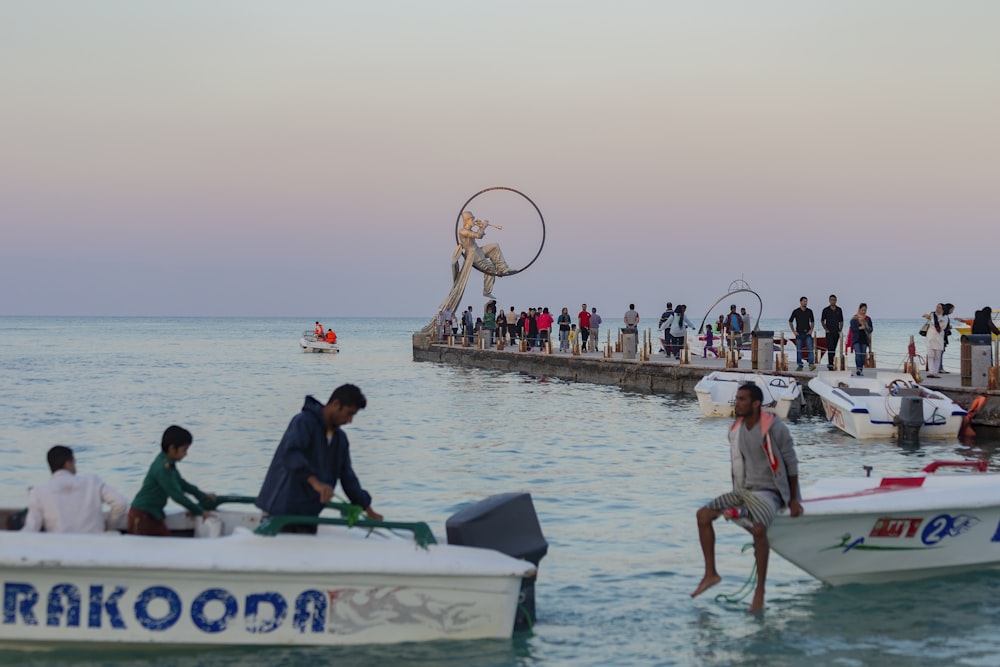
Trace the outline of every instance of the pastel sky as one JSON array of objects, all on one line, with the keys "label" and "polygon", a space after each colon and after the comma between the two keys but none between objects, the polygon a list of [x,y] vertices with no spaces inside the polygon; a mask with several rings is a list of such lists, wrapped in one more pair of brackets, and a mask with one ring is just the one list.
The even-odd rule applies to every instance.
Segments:
[{"label": "pastel sky", "polygon": [[[744,279],[763,296],[765,317],[786,317],[804,293],[820,309],[832,291],[850,312],[863,299],[874,317],[917,317],[939,301],[952,301],[960,315],[1000,301],[995,275],[1000,261],[1000,2],[901,0],[642,2],[533,1],[471,2],[52,1],[0,4],[0,315],[178,315],[342,317],[432,315],[450,288],[455,221],[464,201],[483,188],[508,185],[530,196],[545,216],[545,250],[530,269],[496,282],[500,306],[578,308],[583,301],[618,319],[631,301],[653,318],[669,298],[700,317],[734,279]],[[517,195],[490,192],[469,209],[505,228],[487,232],[516,267],[530,261],[541,232],[534,211]],[[481,275],[474,274],[462,303],[482,309]]]}]

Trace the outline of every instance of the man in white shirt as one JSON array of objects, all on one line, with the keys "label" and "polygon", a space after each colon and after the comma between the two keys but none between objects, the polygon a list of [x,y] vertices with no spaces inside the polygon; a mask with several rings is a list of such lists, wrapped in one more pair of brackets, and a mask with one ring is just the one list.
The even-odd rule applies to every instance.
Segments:
[{"label": "man in white shirt", "polygon": [[[127,511],[127,502],[124,497],[96,476],[77,476],[75,460],[72,449],[58,444],[50,449],[47,456],[52,476],[46,483],[30,488],[27,516],[22,530],[37,532],[42,530],[54,533],[101,533],[108,529],[116,529],[121,523]],[[106,522],[102,504],[108,504],[111,509]]]}]

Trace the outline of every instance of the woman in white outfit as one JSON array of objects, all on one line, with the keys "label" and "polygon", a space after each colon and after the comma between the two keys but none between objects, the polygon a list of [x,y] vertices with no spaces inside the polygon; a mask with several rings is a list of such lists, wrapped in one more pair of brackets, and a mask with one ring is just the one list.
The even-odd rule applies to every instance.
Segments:
[{"label": "woman in white outfit", "polygon": [[944,312],[944,307],[942,303],[938,303],[934,312],[923,316],[930,321],[926,334],[926,341],[927,361],[929,372],[927,377],[932,378],[940,377],[936,374],[941,365],[941,361],[944,348],[944,332],[949,323],[949,318]]}]

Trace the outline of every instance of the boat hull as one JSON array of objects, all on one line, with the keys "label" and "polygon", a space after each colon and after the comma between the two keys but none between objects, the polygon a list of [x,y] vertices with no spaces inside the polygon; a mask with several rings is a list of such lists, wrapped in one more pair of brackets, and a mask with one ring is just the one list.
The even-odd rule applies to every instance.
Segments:
[{"label": "boat hull", "polygon": [[[805,490],[804,514],[794,519],[782,512],[767,531],[772,550],[826,584],[875,583],[912,580],[955,573],[1000,568],[1000,479],[992,473],[925,477],[927,485],[918,487],[892,486],[902,481],[889,479],[889,486],[880,486],[877,479],[845,480],[825,480],[823,487]],[[925,478],[902,478],[919,481]],[[833,495],[816,497],[816,493]]]},{"label": "boat hull", "polygon": [[4,617],[0,627],[0,643],[10,645],[28,642],[207,645],[330,645],[511,637],[522,579],[535,575],[533,565],[488,549],[434,544],[423,550],[407,539],[364,539],[368,531],[355,529],[343,540],[336,532],[322,530],[320,536],[282,535],[269,538],[238,529],[230,536],[211,539],[155,538],[124,535],[68,535],[5,533],[0,548],[0,576],[4,597]]},{"label": "boat hull", "polygon": [[[819,396],[827,421],[857,439],[894,437],[897,433],[896,417],[900,414],[904,395],[919,395],[922,401],[923,419],[919,432],[920,438],[956,438],[967,411],[945,395],[913,383],[909,374],[878,372],[874,377],[866,376],[858,377],[846,372],[821,373],[809,381],[809,388]],[[896,394],[890,390],[893,386],[902,388]]]},{"label": "boat hull", "polygon": [[336,343],[330,343],[309,338],[304,336],[300,340],[300,346],[304,352],[321,353],[339,353],[339,348]]},{"label": "boat hull", "polygon": [[733,417],[735,394],[740,385],[746,382],[752,382],[761,388],[764,398],[763,410],[774,413],[783,419],[787,419],[790,413],[798,409],[801,401],[801,387],[794,378],[754,373],[743,373],[723,371],[715,371],[702,378],[696,385],[694,389],[699,401],[699,409],[704,417]]}]

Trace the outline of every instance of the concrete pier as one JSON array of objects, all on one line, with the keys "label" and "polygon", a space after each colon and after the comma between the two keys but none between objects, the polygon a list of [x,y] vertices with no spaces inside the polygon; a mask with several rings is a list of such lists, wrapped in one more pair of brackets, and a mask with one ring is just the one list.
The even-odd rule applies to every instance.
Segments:
[{"label": "concrete pier", "polygon": [[[429,361],[462,366],[559,378],[565,380],[620,387],[624,390],[652,394],[682,394],[694,397],[694,387],[700,379],[712,371],[725,369],[725,359],[692,357],[692,363],[683,365],[661,353],[652,355],[651,359],[624,359],[620,351],[605,359],[602,352],[590,352],[577,355],[566,353],[547,354],[539,350],[520,352],[516,346],[507,346],[504,350],[482,349],[433,342],[424,334],[418,333],[413,335],[413,357],[415,361]],[[1000,428],[1000,391],[989,391],[985,388],[961,387],[961,374],[953,373],[931,381],[922,381],[923,386],[943,392],[966,409],[977,396],[987,396],[987,402],[973,420],[973,425]],[[818,396],[808,389],[807,383],[817,372],[797,372],[759,371],[794,378],[803,386],[804,414],[822,415],[823,411]],[[745,350],[737,368],[728,370],[753,372],[749,350]],[[601,340],[602,349],[607,341]]]}]

